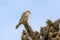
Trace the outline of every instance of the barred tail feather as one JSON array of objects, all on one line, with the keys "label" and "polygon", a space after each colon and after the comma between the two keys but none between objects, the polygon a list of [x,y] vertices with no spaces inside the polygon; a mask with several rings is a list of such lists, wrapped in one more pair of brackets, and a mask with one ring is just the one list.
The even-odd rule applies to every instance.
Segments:
[{"label": "barred tail feather", "polygon": [[19,22],[16,26],[16,29],[22,24],[20,23]]}]

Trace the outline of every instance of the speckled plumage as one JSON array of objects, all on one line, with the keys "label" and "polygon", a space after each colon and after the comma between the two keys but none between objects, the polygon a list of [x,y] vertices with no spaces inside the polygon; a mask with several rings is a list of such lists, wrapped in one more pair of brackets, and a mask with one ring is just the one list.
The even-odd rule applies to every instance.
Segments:
[{"label": "speckled plumage", "polygon": [[26,21],[27,21],[30,13],[30,11],[27,11],[23,13],[21,19],[20,19],[18,24],[16,25],[16,29],[17,28]]}]

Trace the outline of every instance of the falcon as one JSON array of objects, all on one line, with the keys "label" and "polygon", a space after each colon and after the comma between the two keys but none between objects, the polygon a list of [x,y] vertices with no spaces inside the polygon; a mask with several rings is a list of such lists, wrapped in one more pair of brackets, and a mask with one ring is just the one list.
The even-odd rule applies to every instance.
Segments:
[{"label": "falcon", "polygon": [[27,21],[30,13],[30,11],[27,11],[23,13],[21,19],[20,19],[18,24],[16,25],[16,29],[22,24]]}]

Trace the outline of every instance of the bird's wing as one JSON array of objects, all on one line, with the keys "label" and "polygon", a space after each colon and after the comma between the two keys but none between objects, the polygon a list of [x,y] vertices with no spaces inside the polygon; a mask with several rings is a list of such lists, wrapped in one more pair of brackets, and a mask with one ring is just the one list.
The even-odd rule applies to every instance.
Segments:
[{"label": "bird's wing", "polygon": [[20,20],[18,21],[21,21],[24,17],[26,13],[24,12],[22,15]]}]

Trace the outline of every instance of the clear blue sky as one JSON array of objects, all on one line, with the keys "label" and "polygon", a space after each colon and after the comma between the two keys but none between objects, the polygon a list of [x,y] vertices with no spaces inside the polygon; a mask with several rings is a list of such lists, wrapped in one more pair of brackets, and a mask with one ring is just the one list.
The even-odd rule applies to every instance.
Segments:
[{"label": "clear blue sky", "polygon": [[55,20],[60,18],[60,0],[0,0],[0,40],[21,40],[21,38],[22,30],[25,29],[23,25],[22,25],[17,29],[15,29],[15,27],[19,20],[21,16],[24,11],[29,10],[31,11],[31,13],[29,17],[29,20],[28,21],[34,31],[37,31],[35,30],[39,31],[41,27],[45,26],[47,24],[45,23],[47,19],[51,19],[52,21],[56,21]]}]

